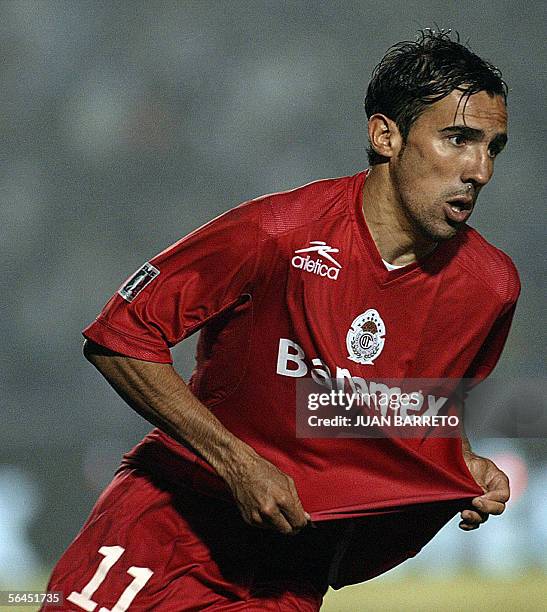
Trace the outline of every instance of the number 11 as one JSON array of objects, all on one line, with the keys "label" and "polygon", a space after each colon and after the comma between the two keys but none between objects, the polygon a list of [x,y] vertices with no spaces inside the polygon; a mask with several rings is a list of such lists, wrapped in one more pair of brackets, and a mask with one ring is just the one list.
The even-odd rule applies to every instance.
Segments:
[{"label": "number 11", "polygon": [[[73,591],[66,599],[75,604],[88,612],[93,612],[99,603],[92,600],[92,596],[106,578],[107,574],[112,567],[121,557],[125,551],[124,547],[116,546],[102,546],[98,552],[105,557],[100,563],[94,575],[85,587],[79,592]],[[145,585],[154,572],[148,568],[131,566],[126,572],[134,578],[120,596],[118,600],[111,609],[101,607],[98,612],[126,612],[132,602],[138,593]]]}]

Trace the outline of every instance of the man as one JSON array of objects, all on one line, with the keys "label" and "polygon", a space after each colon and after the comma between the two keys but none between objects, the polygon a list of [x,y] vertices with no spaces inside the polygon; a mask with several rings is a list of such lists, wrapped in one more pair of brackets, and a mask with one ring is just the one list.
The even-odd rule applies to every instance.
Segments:
[{"label": "man", "polygon": [[[501,514],[510,494],[507,478],[490,460],[474,455],[466,439],[443,437],[355,439],[295,436],[296,382],[307,377],[340,383],[387,378],[482,379],[491,372],[505,343],[519,290],[518,276],[509,258],[466,225],[479,193],[492,176],[494,161],[506,142],[506,87],[498,71],[444,33],[424,32],[417,41],[394,45],[376,68],[366,96],[371,168],[354,176],[318,181],[294,190],[256,198],[224,214],[159,254],[128,279],[85,333],[85,355],[133,408],[157,426],[125,459],[81,531],[54,570],[48,589],[62,591],[69,610],[318,610],[329,583],[336,588],[371,578],[413,555],[459,510],[462,530],[475,529],[492,514]],[[171,366],[170,347],[200,329],[196,368],[188,387]]]}]

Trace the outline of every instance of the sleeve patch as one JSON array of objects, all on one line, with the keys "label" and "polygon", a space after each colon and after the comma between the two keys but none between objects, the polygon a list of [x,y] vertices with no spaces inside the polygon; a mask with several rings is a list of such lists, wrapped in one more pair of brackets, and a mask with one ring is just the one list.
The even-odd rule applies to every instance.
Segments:
[{"label": "sleeve patch", "polygon": [[122,285],[118,291],[118,294],[125,300],[130,303],[135,299],[142,290],[160,274],[160,270],[155,267],[148,262],[146,262]]}]

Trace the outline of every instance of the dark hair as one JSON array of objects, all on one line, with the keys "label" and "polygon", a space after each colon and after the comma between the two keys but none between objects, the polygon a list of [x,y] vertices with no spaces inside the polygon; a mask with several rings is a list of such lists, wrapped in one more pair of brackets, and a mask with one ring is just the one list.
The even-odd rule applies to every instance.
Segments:
[{"label": "dark hair", "polygon": [[[444,98],[457,88],[465,98],[480,91],[485,91],[492,95],[501,95],[506,102],[508,88],[498,69],[488,62],[482,59],[461,43],[457,31],[455,41],[451,39],[451,30],[441,30],[437,32],[428,29],[420,31],[416,41],[403,41],[392,46],[374,69],[365,100],[365,108],[368,119],[375,113],[384,114],[395,122],[405,141],[413,123],[428,106]],[[369,161],[371,165],[387,161],[369,146],[368,153]]]}]

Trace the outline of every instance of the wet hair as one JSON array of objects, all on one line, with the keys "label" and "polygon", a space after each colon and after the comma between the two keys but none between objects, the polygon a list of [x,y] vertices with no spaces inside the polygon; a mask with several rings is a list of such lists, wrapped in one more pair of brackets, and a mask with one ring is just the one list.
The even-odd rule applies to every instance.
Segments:
[{"label": "wet hair", "polygon": [[[402,41],[390,47],[378,65],[374,69],[365,100],[365,108],[368,119],[376,113],[381,113],[395,122],[405,142],[413,123],[428,106],[444,98],[456,89],[462,92],[462,99],[465,104],[469,96],[483,90],[492,95],[501,95],[506,103],[508,88],[499,70],[493,65],[477,56],[466,46],[460,43],[459,33],[455,33],[456,40],[451,39],[451,30],[436,31],[427,29],[421,31],[415,41]],[[388,160],[369,147],[368,151],[369,163],[374,165]]]}]

